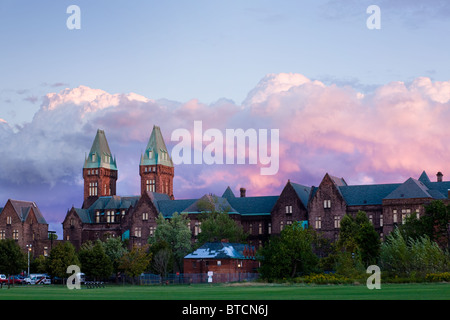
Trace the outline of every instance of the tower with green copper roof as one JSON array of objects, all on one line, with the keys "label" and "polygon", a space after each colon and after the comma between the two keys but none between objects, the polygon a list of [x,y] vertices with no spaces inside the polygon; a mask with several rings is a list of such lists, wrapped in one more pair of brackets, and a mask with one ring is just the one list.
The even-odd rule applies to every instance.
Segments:
[{"label": "tower with green copper roof", "polygon": [[111,152],[104,131],[99,129],[96,135],[89,153],[86,157],[83,168],[84,188],[84,197],[83,208],[88,207],[100,197],[116,195],[116,184],[118,173],[116,161]]},{"label": "tower with green copper roof", "polygon": [[141,178],[141,193],[148,192],[153,192],[166,194],[173,198],[173,186],[174,168],[172,160],[166,146],[159,126],[154,126],[145,151],[141,156],[139,171]]}]

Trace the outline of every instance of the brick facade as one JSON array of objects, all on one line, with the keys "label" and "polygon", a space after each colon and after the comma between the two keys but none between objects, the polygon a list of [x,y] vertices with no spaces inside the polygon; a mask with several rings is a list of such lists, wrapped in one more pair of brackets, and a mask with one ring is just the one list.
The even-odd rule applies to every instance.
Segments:
[{"label": "brick facade", "polygon": [[[333,241],[337,240],[340,228],[340,222],[345,214],[355,215],[360,210],[365,212],[382,239],[393,230],[396,224],[403,223],[406,216],[413,214],[420,216],[424,214],[424,206],[436,198],[448,202],[449,181],[443,181],[441,174],[436,181],[432,183],[424,171],[418,180],[411,178],[402,183],[370,185],[348,185],[345,180],[326,173],[318,187],[302,185],[288,181],[279,195],[255,197],[246,195],[248,190],[241,188],[237,198],[229,187],[218,199],[219,207],[227,209],[229,215],[249,234],[248,243],[258,249],[272,236],[277,235],[288,225],[297,221],[316,230],[325,237]],[[156,229],[156,219],[160,213],[168,220],[175,212],[188,214],[193,243],[201,230],[199,218],[201,211],[197,205],[201,201],[212,199],[210,195],[206,195],[199,199],[174,199],[173,192],[174,169],[158,127],[154,127],[145,154],[141,156],[139,168],[141,195],[127,199],[115,195],[115,181],[118,173],[100,167],[99,175],[83,171],[85,182],[85,188],[96,179],[103,185],[111,185],[111,195],[103,193],[89,200],[89,205],[69,210],[63,223],[64,238],[79,246],[86,240],[103,239],[108,236],[121,237],[128,236],[132,245],[144,245]],[[114,215],[114,221],[107,220],[110,213]]]},{"label": "brick facade", "polygon": [[47,256],[51,250],[52,246],[56,244],[57,240],[51,241],[49,238],[48,225],[35,202],[13,200],[9,199],[0,212],[0,239],[13,239],[22,249],[26,253],[29,247],[31,246],[31,255],[35,257],[41,255]]}]

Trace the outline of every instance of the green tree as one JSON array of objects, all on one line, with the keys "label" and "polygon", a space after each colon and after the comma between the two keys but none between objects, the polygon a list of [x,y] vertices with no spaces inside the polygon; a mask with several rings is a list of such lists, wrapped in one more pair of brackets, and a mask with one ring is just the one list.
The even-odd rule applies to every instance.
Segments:
[{"label": "green tree", "polygon": [[118,266],[123,255],[127,253],[127,250],[124,245],[120,238],[115,238],[111,237],[106,240],[107,241],[102,242],[103,247],[106,254],[109,258],[112,263],[112,271],[115,275],[117,280],[117,277],[119,270]]},{"label": "green tree", "polygon": [[87,276],[92,277],[96,280],[109,277],[113,271],[113,266],[112,262],[108,256],[105,252],[104,246],[100,240],[96,240],[94,243],[90,241],[84,243],[79,250],[78,255],[80,262],[82,266],[82,270]]},{"label": "green tree", "polygon": [[154,237],[149,238],[149,243],[153,244],[160,241],[165,241],[168,243],[172,253],[176,267],[181,271],[183,270],[183,258],[192,250],[191,239],[191,233],[188,226],[189,220],[186,214],[182,214],[174,213],[170,219],[165,219],[160,213],[157,219],[157,226]]},{"label": "green tree", "polygon": [[346,257],[351,252],[353,260],[354,258],[360,259],[364,266],[367,266],[376,263],[380,252],[380,239],[378,233],[377,233],[367,217],[366,213],[362,211],[358,211],[355,218],[347,214],[341,219],[340,227],[341,227],[337,244],[337,251],[344,252]]},{"label": "green tree", "polygon": [[388,235],[381,247],[380,259],[383,269],[397,275],[406,275],[413,272],[422,274],[447,271],[450,266],[450,260],[448,254],[439,247],[437,243],[433,241],[426,235],[415,239],[411,237],[406,237],[401,231],[398,227]]},{"label": "green tree", "polygon": [[405,237],[410,238],[417,239],[425,235],[431,240],[436,242],[441,248],[450,248],[450,243],[449,227],[450,219],[450,206],[445,205],[442,200],[435,200],[425,206],[425,214],[418,219],[414,214],[408,217],[405,224],[398,227]]},{"label": "green tree", "polygon": [[27,264],[27,258],[15,240],[11,239],[4,240],[0,240],[0,271],[8,275],[13,275],[19,273],[26,268]]},{"label": "green tree", "polygon": [[247,238],[247,234],[244,233],[243,228],[232,219],[230,217],[227,212],[204,212],[200,219],[202,223],[201,226],[201,231],[198,235],[198,246],[200,246],[207,242],[219,241],[222,239],[227,239],[231,242],[239,243],[245,241]]},{"label": "green tree", "polygon": [[316,270],[318,265],[318,258],[314,253],[312,248],[314,239],[313,229],[304,229],[298,221],[285,227],[279,237],[274,237],[262,248],[258,251],[258,255],[261,262],[260,273],[263,278],[270,280],[293,277],[300,273],[307,274]]},{"label": "green tree", "polygon": [[48,258],[48,263],[47,265],[48,271],[53,277],[68,278],[67,270],[68,266],[72,265],[76,265],[81,267],[75,248],[70,242],[66,241],[67,242],[62,242],[57,245],[52,249]]},{"label": "green tree", "polygon": [[120,259],[119,266],[118,265],[119,270],[123,270],[126,274],[132,278],[134,283],[135,278],[145,271],[146,271],[150,264],[152,258],[151,253],[148,252],[148,246],[138,247],[134,246],[131,250],[123,255]]},{"label": "green tree", "polygon": [[150,251],[152,254],[151,270],[155,273],[165,277],[173,268],[174,263],[174,259],[172,251],[169,244],[165,240],[160,240],[155,243],[150,247]]}]

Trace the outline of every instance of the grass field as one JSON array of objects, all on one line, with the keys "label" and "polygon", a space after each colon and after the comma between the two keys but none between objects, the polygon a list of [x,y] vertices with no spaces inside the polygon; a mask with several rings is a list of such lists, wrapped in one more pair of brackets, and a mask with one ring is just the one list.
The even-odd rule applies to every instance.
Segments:
[{"label": "grass field", "polygon": [[450,300],[450,283],[397,284],[382,284],[380,290],[370,290],[364,285],[294,285],[247,283],[245,284],[220,284],[210,285],[206,284],[192,285],[146,286],[129,286],[111,285],[104,288],[87,289],[83,287],[79,290],[70,290],[62,285],[38,286],[18,286],[8,289],[4,287],[0,291],[0,300],[141,300],[280,300]]}]

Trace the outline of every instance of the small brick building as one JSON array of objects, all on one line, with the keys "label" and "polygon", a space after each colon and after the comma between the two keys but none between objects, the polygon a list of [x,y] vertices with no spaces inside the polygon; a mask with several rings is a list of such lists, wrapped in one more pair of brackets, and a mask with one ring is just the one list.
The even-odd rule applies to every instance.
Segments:
[{"label": "small brick building", "polygon": [[204,274],[212,271],[215,276],[216,274],[216,279],[222,279],[218,276],[221,274],[233,274],[238,275],[241,273],[256,273],[260,263],[255,259],[255,247],[246,244],[232,243],[223,240],[220,242],[210,242],[206,243],[196,250],[184,257],[184,274]]}]

